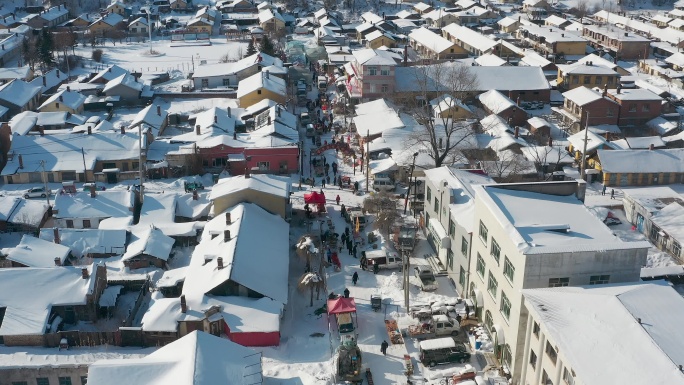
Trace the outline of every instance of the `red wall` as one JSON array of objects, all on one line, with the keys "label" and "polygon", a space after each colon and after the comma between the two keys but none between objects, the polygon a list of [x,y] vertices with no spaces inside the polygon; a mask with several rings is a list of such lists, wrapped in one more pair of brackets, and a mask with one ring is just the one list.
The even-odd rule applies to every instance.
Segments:
[{"label": "red wall", "polygon": [[280,341],[280,336],[279,332],[246,332],[242,333],[232,333],[228,335],[230,340],[243,346],[278,346]]},{"label": "red wall", "polygon": [[248,162],[233,162],[231,169],[231,175],[243,175],[246,167],[250,168],[257,167],[258,162],[269,162],[269,172],[276,173],[280,173],[280,161],[287,161],[288,173],[294,173],[298,172],[299,160],[298,155],[300,150],[296,147],[256,148],[236,148],[225,146],[216,146],[218,147],[200,149],[200,155],[204,160],[208,160],[209,167],[212,167],[214,158],[225,158],[230,154],[244,154],[245,157],[252,157]]}]

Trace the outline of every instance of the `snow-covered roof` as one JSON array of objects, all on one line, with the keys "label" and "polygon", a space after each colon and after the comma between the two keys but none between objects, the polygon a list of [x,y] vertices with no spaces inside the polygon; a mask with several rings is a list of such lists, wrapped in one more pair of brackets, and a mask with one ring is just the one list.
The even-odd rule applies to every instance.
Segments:
[{"label": "snow-covered roof", "polygon": [[286,81],[276,76],[271,76],[266,72],[259,72],[239,82],[237,93],[237,97],[240,98],[252,92],[263,88],[276,94],[286,96]]},{"label": "snow-covered roof", "polygon": [[385,99],[378,99],[376,100],[360,104],[356,106],[356,111],[357,115],[353,119],[357,131],[362,135],[367,134],[373,136],[380,134],[387,130],[398,129],[405,127],[404,123],[399,115],[399,112],[389,105]]},{"label": "snow-covered roof", "polygon": [[650,220],[654,224],[662,231],[675,240],[679,242],[684,241],[684,225],[681,220],[684,216],[684,208],[680,202],[673,202],[651,216]]},{"label": "snow-covered roof", "polygon": [[274,18],[284,23],[285,21],[283,17],[279,12],[271,10],[270,8],[266,8],[266,9],[261,10],[258,14],[259,23],[265,23],[270,21],[274,19]]},{"label": "snow-covered roof", "polygon": [[102,17],[101,17],[93,22],[89,27],[96,23],[100,21],[113,27],[117,25],[119,23],[124,21],[125,19],[123,16],[117,13],[109,13]]},{"label": "snow-covered roof", "polygon": [[520,65],[534,66],[541,67],[545,67],[553,63],[534,51],[530,50],[524,51],[524,56],[520,60]]},{"label": "snow-covered roof", "polygon": [[104,81],[105,83],[121,76],[128,73],[128,71],[116,65],[111,65],[94,76],[88,83],[94,83],[100,81],[100,82]]},{"label": "snow-covered roof", "polygon": [[557,43],[587,43],[586,39],[558,28],[548,25],[544,26],[540,26],[530,23],[526,23],[520,26],[520,30],[528,31],[532,35],[544,38],[546,43],[550,44]]},{"label": "snow-covered roof", "polygon": [[545,24],[560,28],[562,25],[570,23],[570,21],[566,19],[556,15],[551,15],[544,19]]},{"label": "snow-covered roof", "polygon": [[[641,36],[638,34],[633,32],[629,32],[621,28],[616,27],[612,25],[584,25],[584,29],[604,36],[609,39],[620,41],[637,42],[651,42],[648,38]],[[654,24],[653,26],[657,28]]]},{"label": "snow-covered roof", "polygon": [[16,106],[22,107],[29,103],[29,101],[41,92],[41,86],[35,86],[20,79],[16,79],[0,86],[0,99]]},{"label": "snow-covered roof", "polygon": [[397,61],[401,59],[401,56],[396,54],[389,51],[374,49],[363,49],[352,51],[352,54],[359,65],[379,65],[392,66],[396,65]]},{"label": "snow-covered roof", "polygon": [[618,89],[608,89],[608,94],[610,94],[613,98],[624,101],[662,101],[662,98],[649,90],[640,88],[632,88],[634,89],[622,88],[618,93]]},{"label": "snow-covered roof", "polygon": [[645,123],[649,128],[653,129],[660,135],[665,135],[669,133],[678,128],[678,122],[674,121],[669,121],[662,117],[657,117]]},{"label": "snow-covered roof", "polygon": [[497,24],[503,27],[507,27],[511,26],[516,23],[518,23],[518,20],[507,16],[498,21],[497,20]]},{"label": "snow-covered roof", "polygon": [[[585,385],[594,385],[611,383],[652,384],[673,385],[684,384],[684,376],[678,366],[684,353],[684,335],[680,331],[684,316],[684,299],[666,281],[653,281],[646,283],[631,283],[574,287],[531,289],[523,290],[526,307],[541,324],[549,341],[558,348],[567,361],[565,363]],[[606,371],[606,365],[620,368],[620,370]]]},{"label": "snow-covered roof", "polygon": [[173,193],[145,193],[139,219],[138,225],[146,227],[155,226],[162,226],[166,224],[174,222],[177,198],[179,194]]},{"label": "snow-covered roof", "polygon": [[38,228],[43,224],[43,220],[46,218],[46,214],[48,210],[48,206],[44,201],[20,199],[7,220],[8,223]]},{"label": "snow-covered roof", "polygon": [[54,231],[57,229],[59,238],[59,243],[71,249],[72,254],[76,257],[81,257],[88,254],[122,254],[125,252],[126,240],[126,230],[80,229],[64,228],[41,228],[39,238],[49,242],[54,242]]},{"label": "snow-covered roof", "polygon": [[476,57],[475,62],[481,66],[502,66],[507,64],[507,61],[501,58],[500,57],[490,53]]},{"label": "snow-covered roof", "polygon": [[465,229],[468,233],[472,233],[475,228],[475,202],[474,192],[471,186],[481,184],[496,184],[496,182],[488,176],[483,173],[474,172],[469,170],[462,170],[445,166],[427,170],[424,171],[426,177],[435,186],[440,186],[443,182],[447,182],[452,199],[449,208],[453,218],[455,218],[457,223]]},{"label": "snow-covered roof", "polygon": [[82,275],[82,266],[78,267],[18,268],[0,269],[0,303],[6,310],[0,326],[0,336],[27,335],[42,335],[45,331],[52,306],[84,305],[87,300],[87,295],[93,294],[95,285],[94,273],[95,265],[87,266],[89,273],[88,278],[84,279]]},{"label": "snow-covered roof", "polygon": [[49,242],[39,238],[34,237],[30,235],[24,235],[19,244],[8,252],[7,258],[12,261],[19,263],[27,267],[54,267],[56,258],[63,265],[70,252],[70,248],[66,246]]},{"label": "snow-covered roof", "polygon": [[612,69],[601,66],[578,63],[571,64],[566,64],[568,65],[558,64],[557,66],[562,72],[565,75],[570,74],[593,75],[618,75],[618,73]]},{"label": "snow-covered roof", "polygon": [[401,19],[405,19],[411,17],[415,17],[419,15],[414,11],[408,9],[404,9],[396,13],[397,18]]},{"label": "snow-covered roof", "polygon": [[25,66],[21,67],[12,67],[0,68],[0,79],[26,79],[31,74],[31,70],[29,66]]},{"label": "snow-covered roof", "polygon": [[619,173],[623,174],[634,173],[680,173],[684,172],[684,149],[657,149],[653,150],[599,150],[598,153],[601,163],[601,167],[604,173]]},{"label": "snow-covered roof", "polygon": [[499,43],[467,27],[459,25],[455,23],[452,23],[441,29],[460,41],[482,52],[486,52],[495,47]]},{"label": "snow-covered roof", "polygon": [[454,46],[454,43],[435,33],[423,27],[412,30],[409,35],[409,39],[413,40],[427,49],[431,50],[436,53],[441,53]]},{"label": "snow-covered roof", "polygon": [[0,221],[8,221],[9,218],[21,199],[20,197],[8,196],[0,196]]},{"label": "snow-covered roof", "polygon": [[430,105],[432,106],[434,111],[438,112],[447,111],[453,107],[457,107],[465,110],[472,113],[471,109],[461,101],[447,94],[444,94],[430,101]]},{"label": "snow-covered roof", "polygon": [[522,153],[526,160],[543,165],[566,165],[574,163],[574,159],[563,146],[528,146],[521,148]]},{"label": "snow-covered roof", "polygon": [[39,110],[52,103],[57,102],[63,105],[72,109],[77,109],[85,103],[86,97],[79,92],[62,90],[54,94],[43,103],[38,109]]},{"label": "snow-covered roof", "polygon": [[498,185],[493,186],[473,186],[477,197],[494,216],[521,253],[528,254],[566,253],[576,251],[612,250],[621,249],[646,249],[651,245],[647,242],[624,242],[614,235],[611,230],[586,207],[575,195],[563,196],[524,191],[511,190]]},{"label": "snow-covered roof", "polygon": [[146,26],[148,25],[148,22],[146,17],[139,17],[127,25],[130,27],[139,24]]},{"label": "snow-covered roof", "polygon": [[161,128],[166,121],[168,114],[167,110],[160,105],[153,103],[141,110],[128,126],[129,129],[142,125],[143,128],[150,127],[153,129],[155,137],[157,136]]},{"label": "snow-covered roof", "polygon": [[94,198],[91,197],[89,192],[78,192],[75,194],[57,194],[55,198],[54,207],[54,216],[57,218],[86,218],[132,217],[133,213],[132,210],[134,203],[134,192],[125,190],[109,190],[107,191],[98,191]]},{"label": "snow-covered roof", "polygon": [[254,351],[250,349],[237,344],[225,338],[219,337],[200,331],[193,332],[165,346],[145,357],[134,359],[119,359],[98,361],[90,365],[88,371],[88,381],[94,384],[105,385],[134,384],[158,384],[169,383],[198,385],[229,384],[236,384],[243,383],[246,375],[248,366],[258,372],[262,369],[251,365],[255,363],[253,357]]},{"label": "snow-covered roof", "polygon": [[662,148],[666,147],[667,143],[659,136],[649,136],[647,137],[629,137],[622,139],[616,140],[611,142],[613,145],[622,150],[637,149],[648,149],[652,144],[656,148]]},{"label": "snow-covered roof", "polygon": [[193,74],[193,79],[211,77],[232,75],[256,65],[267,66],[275,65],[280,67],[282,65],[282,61],[264,53],[256,53],[235,62],[228,63],[208,64],[197,66],[195,71]]},{"label": "snow-covered roof", "polygon": [[376,39],[384,36],[392,40],[396,40],[391,35],[382,31],[378,30],[376,30],[366,35],[366,40],[370,42]]},{"label": "snow-covered roof", "polygon": [[44,74],[33,79],[30,83],[32,85],[41,87],[41,93],[45,93],[52,88],[65,82],[68,80],[68,75],[64,73],[57,69],[53,69]]},{"label": "snow-covered roof", "polygon": [[[92,170],[98,160],[118,160],[137,159],[139,155],[139,137],[137,133],[129,132],[122,134],[118,132],[94,132],[90,134],[66,134],[13,136],[10,154],[13,154],[2,171],[2,175],[10,175],[23,172],[35,172],[42,171],[41,161],[44,161],[45,171],[72,171],[83,172],[84,164],[88,170]],[[23,170],[19,163],[19,154],[22,154]]]},{"label": "snow-covered roof", "polygon": [[122,258],[123,261],[129,260],[140,255],[148,255],[166,261],[169,259],[170,253],[175,241],[173,238],[165,235],[162,231],[151,226],[146,229],[136,225],[136,230],[132,230],[132,238]]},{"label": "snow-covered roof", "polygon": [[209,199],[209,193],[203,192],[198,192],[198,199],[194,200],[192,194],[183,194],[178,196],[176,210],[176,215],[185,218],[189,218],[195,220],[201,217],[208,215],[211,203]]},{"label": "snow-covered roof", "polygon": [[59,18],[63,16],[68,15],[69,11],[66,6],[62,6],[61,4],[56,6],[50,7],[49,9],[45,10],[38,14],[35,14],[29,17],[28,20],[35,18],[40,18],[47,21],[51,21]]},{"label": "snow-covered roof", "polygon": [[209,199],[214,200],[224,196],[247,190],[257,191],[283,198],[289,198],[290,192],[290,178],[268,174],[253,174],[246,178],[244,175],[225,178],[219,181],[212,189]]},{"label": "snow-covered roof", "polygon": [[395,170],[398,168],[396,162],[390,157],[380,158],[382,159],[373,160],[369,161],[368,166],[371,171],[372,176],[377,174]]},{"label": "snow-covered roof", "polygon": [[611,148],[618,148],[612,144],[604,137],[594,132],[590,128],[586,134],[584,129],[572,135],[567,138],[568,142],[573,145],[573,150],[581,153],[584,149],[585,143],[585,135],[587,139],[586,148],[587,153],[590,153],[604,146]]},{"label": "snow-covered roof", "polygon": [[564,98],[569,100],[576,104],[576,105],[583,106],[601,99],[603,98],[602,94],[596,91],[586,87],[580,86],[562,94]]},{"label": "snow-covered roof", "polygon": [[132,89],[138,91],[142,91],[144,84],[136,79],[132,74],[126,73],[118,77],[107,82],[103,90],[106,93],[114,88],[118,86],[124,86]]},{"label": "snow-covered roof", "polygon": [[491,90],[479,95],[478,94],[478,99],[487,110],[494,114],[498,114],[512,107],[516,107],[516,103],[506,96],[499,92],[495,90]]},{"label": "snow-covered roof", "polygon": [[413,5],[413,8],[417,10],[418,11],[424,12],[425,11],[432,8],[431,6],[423,2],[419,2],[419,3]]}]

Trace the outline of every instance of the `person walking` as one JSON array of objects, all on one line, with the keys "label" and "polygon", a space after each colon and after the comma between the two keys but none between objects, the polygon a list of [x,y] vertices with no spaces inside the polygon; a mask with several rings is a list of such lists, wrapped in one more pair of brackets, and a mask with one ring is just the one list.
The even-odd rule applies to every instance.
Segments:
[{"label": "person walking", "polygon": [[353,250],[353,257],[356,258],[357,258],[357,246],[355,243],[353,246],[352,252]]},{"label": "person walking", "polygon": [[388,341],[383,340],[383,343],[382,341],[380,349],[384,356],[385,355],[386,357],[386,352],[389,345],[387,342]]},{"label": "person walking", "polygon": [[327,251],[327,257],[328,263],[332,264],[332,252],[330,248],[328,248]]},{"label": "person walking", "polygon": [[341,236],[341,242],[346,245],[347,235],[348,234],[344,233]]},{"label": "person walking", "polygon": [[361,257],[360,260],[360,266],[363,271],[367,270],[366,269],[367,260],[364,252],[362,251]]},{"label": "person walking", "polygon": [[325,188],[326,180],[325,178],[322,178],[321,185],[322,183],[322,188]]},{"label": "person walking", "polygon": [[340,202],[340,198],[341,199],[339,195],[337,195],[336,198],[336,202],[339,207]]},{"label": "person walking", "polygon": [[341,204],[340,209],[341,216],[344,217],[345,209],[345,205],[343,204]]},{"label": "person walking", "polygon": [[469,319],[470,308],[469,305],[466,304],[465,307],[465,318],[466,320]]},{"label": "person walking", "polygon": [[358,274],[359,273],[355,272],[354,273],[352,276],[352,281],[354,285],[356,285],[358,280]]},{"label": "person walking", "polygon": [[606,186],[604,185],[602,189],[602,195],[605,196],[606,194]]},{"label": "person walking", "polygon": [[615,191],[614,189],[611,189],[611,192],[610,199],[614,199]]},{"label": "person walking", "polygon": [[350,292],[348,288],[345,288],[343,292],[344,296],[344,298],[349,298]]}]

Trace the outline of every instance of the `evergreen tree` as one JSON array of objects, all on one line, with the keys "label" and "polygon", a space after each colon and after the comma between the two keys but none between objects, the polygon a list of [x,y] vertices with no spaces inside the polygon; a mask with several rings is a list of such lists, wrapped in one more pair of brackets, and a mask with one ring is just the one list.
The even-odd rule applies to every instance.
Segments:
[{"label": "evergreen tree", "polygon": [[52,35],[47,29],[43,29],[37,43],[40,60],[46,67],[52,67],[54,64],[54,57],[53,53],[54,47],[54,43]]},{"label": "evergreen tree", "polygon": [[249,42],[246,52],[246,56],[250,56],[256,54],[257,52],[255,44],[253,39],[252,38]]},{"label": "evergreen tree", "polygon": [[272,43],[268,37],[269,36],[263,35],[260,47],[260,51],[266,54],[271,56],[275,56],[275,49]]}]

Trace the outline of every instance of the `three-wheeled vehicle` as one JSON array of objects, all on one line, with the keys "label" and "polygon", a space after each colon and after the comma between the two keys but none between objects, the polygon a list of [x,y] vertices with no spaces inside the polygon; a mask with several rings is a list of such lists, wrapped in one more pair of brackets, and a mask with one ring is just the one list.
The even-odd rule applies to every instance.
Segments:
[{"label": "three-wheeled vehicle", "polygon": [[370,298],[371,306],[374,312],[375,311],[379,311],[381,308],[382,303],[382,299],[381,295],[373,294],[372,294]]},{"label": "three-wheeled vehicle", "polygon": [[199,182],[195,181],[193,182],[184,182],[184,189],[186,193],[191,192],[195,190],[203,190],[204,188],[203,184]]}]

